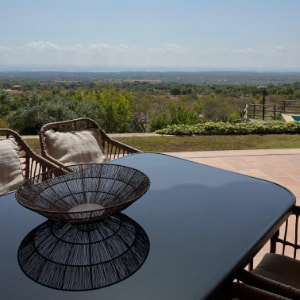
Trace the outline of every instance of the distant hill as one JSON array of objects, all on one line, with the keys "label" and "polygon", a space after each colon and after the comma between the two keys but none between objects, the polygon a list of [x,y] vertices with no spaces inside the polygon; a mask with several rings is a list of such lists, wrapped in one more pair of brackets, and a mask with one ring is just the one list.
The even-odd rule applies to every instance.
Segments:
[{"label": "distant hill", "polygon": [[54,71],[50,72],[46,71],[1,71],[0,67],[0,81],[13,82],[38,82],[42,83],[47,82],[97,82],[101,83],[106,81],[119,83],[127,81],[136,81],[154,83],[160,82],[169,83],[188,83],[200,85],[237,85],[260,86],[272,84],[277,85],[287,84],[296,82],[300,82],[300,72],[270,72],[226,71],[181,72],[176,71],[172,72],[169,71],[163,72],[126,71],[122,72],[62,72]]}]

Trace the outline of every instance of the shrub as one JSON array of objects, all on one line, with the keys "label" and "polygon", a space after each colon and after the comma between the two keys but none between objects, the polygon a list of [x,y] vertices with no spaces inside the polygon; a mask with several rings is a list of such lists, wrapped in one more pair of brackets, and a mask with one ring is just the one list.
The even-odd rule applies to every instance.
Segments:
[{"label": "shrub", "polygon": [[154,131],[165,128],[169,125],[183,124],[192,125],[197,123],[198,119],[197,115],[195,112],[186,110],[182,107],[180,106],[176,107],[172,105],[169,109],[169,116],[165,113],[158,115],[157,116],[152,118],[149,123],[150,127],[150,131]]},{"label": "shrub", "polygon": [[274,121],[272,122],[258,122],[240,123],[218,122],[217,123],[211,122],[201,123],[194,125],[170,125],[163,129],[155,131],[159,134],[184,135],[234,135],[257,134],[300,134],[300,122],[288,122]]},{"label": "shrub", "polygon": [[8,128],[9,126],[7,120],[4,118],[0,118],[0,128]]}]

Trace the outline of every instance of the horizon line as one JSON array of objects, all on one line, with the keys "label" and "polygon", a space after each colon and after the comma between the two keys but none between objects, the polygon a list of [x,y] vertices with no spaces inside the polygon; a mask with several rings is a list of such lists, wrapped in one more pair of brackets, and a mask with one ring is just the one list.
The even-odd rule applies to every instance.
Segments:
[{"label": "horizon line", "polygon": [[300,67],[292,68],[266,67],[259,67],[255,66],[251,67],[247,66],[231,67],[230,66],[224,67],[218,67],[210,66],[212,67],[194,66],[107,66],[79,65],[61,65],[35,64],[37,65],[32,64],[12,65],[0,64],[0,72],[7,72],[11,71],[20,72],[89,72],[93,73],[112,72],[209,72],[213,71],[218,72],[248,72],[267,73],[271,72],[292,73],[290,72],[299,73],[300,71]]}]

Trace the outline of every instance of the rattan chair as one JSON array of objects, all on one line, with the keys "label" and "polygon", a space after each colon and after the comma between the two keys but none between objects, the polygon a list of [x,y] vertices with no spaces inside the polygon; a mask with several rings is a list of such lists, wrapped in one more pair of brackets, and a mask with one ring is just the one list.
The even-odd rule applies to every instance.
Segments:
[{"label": "rattan chair", "polygon": [[[20,160],[21,170],[22,171],[24,180],[26,180],[52,169],[57,168],[58,166],[37,154],[33,151],[30,147],[22,138],[18,133],[10,129],[4,128],[0,128],[0,140],[8,139],[13,138],[17,144],[19,151],[18,155]],[[0,155],[1,157],[1,152]]]},{"label": "rattan chair", "polygon": [[42,156],[51,161],[61,166],[66,166],[48,153],[50,152],[47,149],[46,138],[45,134],[48,130],[52,130],[56,132],[76,132],[89,129],[96,129],[101,139],[102,143],[102,147],[105,153],[107,160],[111,160],[130,154],[141,152],[141,151],[135,148],[129,146],[113,139],[109,137],[101,127],[94,121],[88,118],[80,118],[78,119],[49,123],[42,126],[39,133],[40,139],[41,150]]},{"label": "rattan chair", "polygon": [[243,282],[261,289],[264,289],[276,294],[293,299],[300,299],[300,268],[299,253],[300,245],[298,241],[299,233],[299,223],[300,207],[294,206],[292,210],[292,213],[281,229],[271,238],[271,242],[270,253],[265,254],[262,260],[256,268],[250,272],[243,269],[236,277]]},{"label": "rattan chair", "polygon": [[218,295],[217,297],[212,299],[225,300],[290,300],[290,298],[287,298],[270,292],[265,290],[260,289],[256,287],[237,282],[232,282],[223,293],[222,295]]}]

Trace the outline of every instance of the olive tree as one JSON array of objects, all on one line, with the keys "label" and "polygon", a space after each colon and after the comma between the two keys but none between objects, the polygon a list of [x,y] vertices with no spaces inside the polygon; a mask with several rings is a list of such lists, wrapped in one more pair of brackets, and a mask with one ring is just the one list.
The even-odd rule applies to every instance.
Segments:
[{"label": "olive tree", "polygon": [[18,108],[15,112],[10,115],[8,119],[8,123],[11,128],[16,130],[23,134],[37,134],[42,125],[47,123],[75,118],[76,116],[74,104],[71,99],[62,99],[58,96],[54,96],[53,98],[47,99],[42,98],[41,96],[34,92],[33,91],[23,102],[23,107]]}]

